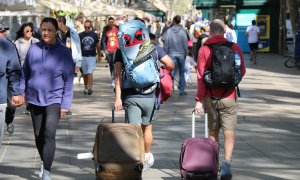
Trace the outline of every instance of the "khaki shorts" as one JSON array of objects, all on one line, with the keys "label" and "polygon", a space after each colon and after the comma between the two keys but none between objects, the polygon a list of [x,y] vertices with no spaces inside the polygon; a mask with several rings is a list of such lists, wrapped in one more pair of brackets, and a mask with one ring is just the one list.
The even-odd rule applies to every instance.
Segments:
[{"label": "khaki shorts", "polygon": [[237,104],[237,99],[226,98],[219,100],[213,100],[212,101],[210,97],[208,97],[204,99],[204,105],[207,111],[208,117],[208,128],[211,130],[219,130],[220,128],[224,131],[229,130],[235,130],[237,122],[237,108],[238,102]]}]

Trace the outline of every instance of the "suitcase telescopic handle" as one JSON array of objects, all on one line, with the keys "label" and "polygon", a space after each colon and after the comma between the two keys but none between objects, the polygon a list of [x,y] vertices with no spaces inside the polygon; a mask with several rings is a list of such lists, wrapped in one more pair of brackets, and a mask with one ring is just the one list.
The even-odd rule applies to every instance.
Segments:
[{"label": "suitcase telescopic handle", "polygon": [[[192,138],[196,137],[195,136],[195,110],[193,110],[192,113]],[[208,120],[207,113],[204,114],[205,119],[204,117],[205,121],[205,138],[208,138]]]},{"label": "suitcase telescopic handle", "polygon": [[[112,123],[115,123],[115,108],[116,107],[112,106]],[[127,107],[123,107],[123,110],[125,110],[125,123],[129,123],[127,111]]]}]

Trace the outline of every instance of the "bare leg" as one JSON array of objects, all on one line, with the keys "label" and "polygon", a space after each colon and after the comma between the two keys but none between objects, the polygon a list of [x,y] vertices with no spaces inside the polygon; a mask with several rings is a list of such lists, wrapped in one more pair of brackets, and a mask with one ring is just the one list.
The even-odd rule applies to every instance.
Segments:
[{"label": "bare leg", "polygon": [[231,160],[231,157],[233,152],[235,141],[235,131],[229,130],[225,131],[224,132],[224,148],[225,160]]},{"label": "bare leg", "polygon": [[252,62],[253,60],[253,50],[250,50],[250,58]]},{"label": "bare leg", "polygon": [[152,124],[148,125],[142,125],[142,129],[144,134],[144,139],[145,153],[149,153],[151,151],[152,141],[153,143],[152,128]]},{"label": "bare leg", "polygon": [[83,76],[84,80],[84,83],[85,89],[88,89],[88,74],[84,74]]},{"label": "bare leg", "polygon": [[87,74],[87,85],[88,89],[92,89],[93,81],[93,75],[91,74]]},{"label": "bare leg", "polygon": [[253,63],[256,64],[256,54],[257,50],[253,50]]},{"label": "bare leg", "polygon": [[209,138],[215,141],[215,142],[219,142],[219,131],[217,130],[210,130],[209,133]]}]

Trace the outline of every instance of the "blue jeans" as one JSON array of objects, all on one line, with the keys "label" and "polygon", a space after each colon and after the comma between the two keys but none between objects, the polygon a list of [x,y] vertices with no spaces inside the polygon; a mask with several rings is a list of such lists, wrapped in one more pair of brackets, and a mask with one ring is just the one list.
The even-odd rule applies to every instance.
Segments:
[{"label": "blue jeans", "polygon": [[184,72],[185,74],[185,58],[187,58],[183,55],[184,56],[171,56],[172,59],[175,65],[175,69],[171,72],[173,78],[174,78],[176,71],[178,65],[179,73],[179,93],[183,93],[185,90],[185,85],[186,87]]},{"label": "blue jeans", "polygon": [[5,117],[6,105],[7,107],[6,103],[4,104],[0,104],[0,149],[1,147],[2,142],[4,127],[4,121]]}]

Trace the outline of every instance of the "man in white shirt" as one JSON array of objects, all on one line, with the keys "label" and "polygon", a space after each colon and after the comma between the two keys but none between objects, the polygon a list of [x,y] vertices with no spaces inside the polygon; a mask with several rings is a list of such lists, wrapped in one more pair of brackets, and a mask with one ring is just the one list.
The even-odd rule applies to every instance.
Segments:
[{"label": "man in white shirt", "polygon": [[253,61],[253,64],[256,64],[256,54],[258,47],[258,41],[260,33],[260,30],[258,26],[256,26],[256,21],[254,20],[252,20],[252,25],[247,27],[246,32],[246,36],[248,37],[248,41],[250,49],[250,60]]}]

